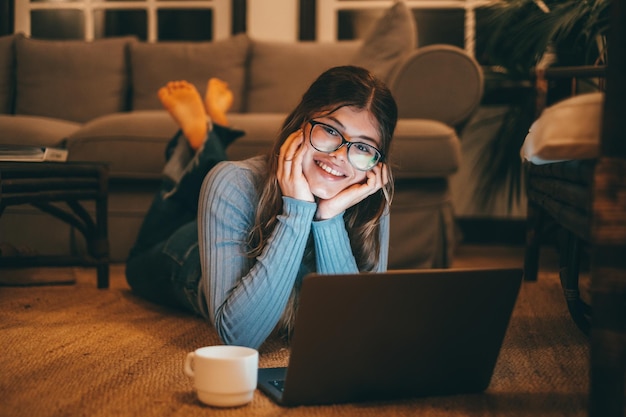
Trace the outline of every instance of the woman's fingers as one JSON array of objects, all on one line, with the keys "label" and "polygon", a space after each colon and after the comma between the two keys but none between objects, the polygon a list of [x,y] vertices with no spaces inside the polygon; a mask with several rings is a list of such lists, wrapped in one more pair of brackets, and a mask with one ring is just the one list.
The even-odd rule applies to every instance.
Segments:
[{"label": "woman's fingers", "polygon": [[387,166],[385,164],[381,163],[382,179],[383,185],[387,185],[389,178]]},{"label": "woman's fingers", "polygon": [[277,174],[279,178],[285,175],[290,173],[293,162],[294,157],[303,140],[302,131],[298,130],[290,135],[281,147],[278,157],[278,170]]},{"label": "woman's fingers", "polygon": [[367,182],[370,187],[370,191],[368,195],[370,195],[374,193],[380,189],[386,184],[388,180],[387,175],[387,171],[385,165],[381,163],[376,166],[366,174],[368,178]]},{"label": "woman's fingers", "polygon": [[298,130],[289,136],[285,142],[281,147],[279,153],[277,177],[283,195],[301,200],[310,201],[314,201],[314,198],[310,191],[308,183],[302,171],[302,166],[303,156],[305,152],[304,139],[302,130]]},{"label": "woman's fingers", "polygon": [[298,150],[301,146],[303,142],[303,137],[302,130],[300,129],[290,135],[280,148],[280,152],[279,157],[284,161],[289,161],[293,159]]}]

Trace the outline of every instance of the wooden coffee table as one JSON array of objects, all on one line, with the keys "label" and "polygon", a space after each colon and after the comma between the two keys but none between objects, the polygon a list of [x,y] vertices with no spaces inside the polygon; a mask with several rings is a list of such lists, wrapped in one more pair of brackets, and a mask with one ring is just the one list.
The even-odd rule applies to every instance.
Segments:
[{"label": "wooden coffee table", "polygon": [[[87,254],[83,256],[63,255],[44,255],[0,257],[0,267],[67,266],[95,266],[97,270],[97,288],[109,288],[109,249],[107,220],[108,190],[108,167],[104,164],[76,162],[0,162],[0,218],[6,206],[25,204],[29,204],[59,219],[73,227],[83,235],[87,244]],[[96,207],[95,220],[82,204],[86,201],[94,201]]]}]

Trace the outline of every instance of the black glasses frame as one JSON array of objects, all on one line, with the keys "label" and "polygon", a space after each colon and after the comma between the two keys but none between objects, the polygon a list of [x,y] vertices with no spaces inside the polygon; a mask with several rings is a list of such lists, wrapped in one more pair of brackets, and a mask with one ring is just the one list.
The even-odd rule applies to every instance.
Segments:
[{"label": "black glasses frame", "polygon": [[[352,166],[356,169],[362,171],[368,171],[375,167],[378,163],[384,160],[384,155],[382,151],[371,145],[366,143],[360,142],[353,142],[346,140],[342,133],[334,127],[325,123],[313,120],[310,120],[309,123],[311,127],[309,131],[309,141],[311,145],[315,149],[320,152],[326,153],[330,153],[334,152],[338,150],[344,146],[347,146],[347,151],[348,159]],[[312,131],[316,125],[320,125],[331,129],[339,135],[341,139],[341,143],[335,149],[327,151],[318,148],[313,144],[312,139]],[[350,148],[354,145],[359,145],[366,146],[373,149],[378,156],[377,162],[367,169],[362,169],[355,166],[350,158]]]}]

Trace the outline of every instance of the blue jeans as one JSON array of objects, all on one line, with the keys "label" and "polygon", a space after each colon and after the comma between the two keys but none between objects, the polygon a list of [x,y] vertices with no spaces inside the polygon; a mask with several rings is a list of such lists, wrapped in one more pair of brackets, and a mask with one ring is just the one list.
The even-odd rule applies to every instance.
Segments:
[{"label": "blue jeans", "polygon": [[198,283],[202,275],[198,247],[198,231],[197,216],[199,192],[205,176],[217,163],[226,159],[225,147],[244,133],[216,125],[201,148],[195,154],[180,131],[169,143],[166,153],[166,162],[162,184],[147,213],[126,263],[126,279],[135,294],[150,301],[163,305],[181,309],[198,314],[202,311],[198,304]]}]

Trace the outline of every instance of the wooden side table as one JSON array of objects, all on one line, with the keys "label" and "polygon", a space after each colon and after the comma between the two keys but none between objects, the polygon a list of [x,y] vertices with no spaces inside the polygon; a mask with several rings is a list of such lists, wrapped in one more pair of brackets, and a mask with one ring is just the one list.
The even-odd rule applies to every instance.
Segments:
[{"label": "wooden side table", "polygon": [[[87,244],[87,254],[83,256],[61,255],[44,255],[9,257],[0,257],[0,267],[65,266],[81,265],[97,267],[97,288],[109,288],[109,250],[107,216],[108,194],[108,168],[105,164],[72,162],[0,162],[0,218],[6,206],[25,204],[29,204],[61,220],[75,228],[83,235]],[[96,206],[95,220],[82,205],[83,201],[94,201]]]}]

